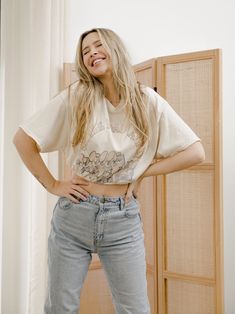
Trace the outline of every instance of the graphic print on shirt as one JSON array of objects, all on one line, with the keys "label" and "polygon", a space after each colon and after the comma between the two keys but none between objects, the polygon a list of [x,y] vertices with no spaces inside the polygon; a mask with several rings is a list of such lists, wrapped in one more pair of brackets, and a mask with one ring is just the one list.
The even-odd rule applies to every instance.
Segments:
[{"label": "graphic print on shirt", "polygon": [[123,116],[121,122],[119,119],[110,121],[110,119],[102,117],[101,119],[92,124],[88,131],[87,139],[80,147],[76,154],[76,158],[73,162],[72,168],[73,172],[93,182],[102,183],[129,182],[133,180],[135,168],[139,159],[136,156],[136,148],[139,144],[139,137],[127,120]]},{"label": "graphic print on shirt", "polygon": [[73,170],[78,173],[82,176],[93,182],[102,183],[109,183],[116,182],[119,180],[131,180],[133,176],[134,172],[134,168],[137,162],[137,158],[126,162],[124,154],[119,152],[111,151],[103,151],[101,154],[93,151],[88,155],[82,153],[76,161],[76,163],[73,167]]}]

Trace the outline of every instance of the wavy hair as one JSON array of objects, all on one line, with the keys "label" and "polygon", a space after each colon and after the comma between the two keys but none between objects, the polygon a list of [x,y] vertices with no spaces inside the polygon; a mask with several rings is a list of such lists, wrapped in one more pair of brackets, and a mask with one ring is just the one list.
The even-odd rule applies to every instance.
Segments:
[{"label": "wavy hair", "polygon": [[137,155],[141,155],[148,140],[149,136],[149,126],[146,105],[141,87],[137,81],[126,49],[122,41],[118,35],[110,29],[100,28],[95,28],[85,32],[81,35],[77,46],[76,57],[76,69],[79,80],[73,96],[73,120],[74,124],[72,140],[72,146],[74,147],[85,142],[88,133],[89,123],[93,109],[97,101],[99,101],[104,93],[104,88],[99,79],[91,75],[83,63],[82,48],[83,39],[89,34],[93,32],[97,32],[102,43],[102,44],[110,56],[112,64],[112,72],[114,84],[118,94],[125,103],[125,108],[128,119],[133,126],[138,135],[139,140],[139,144],[137,148]]}]

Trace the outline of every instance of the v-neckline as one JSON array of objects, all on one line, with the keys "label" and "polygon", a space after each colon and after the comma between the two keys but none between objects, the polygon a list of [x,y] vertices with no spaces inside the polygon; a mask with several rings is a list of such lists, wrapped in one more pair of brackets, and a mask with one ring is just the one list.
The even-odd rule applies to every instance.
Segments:
[{"label": "v-neckline", "polygon": [[112,112],[119,111],[119,108],[120,110],[123,106],[123,102],[121,100],[117,106],[115,106],[110,102],[108,98],[104,96],[104,98],[106,102],[108,109]]}]

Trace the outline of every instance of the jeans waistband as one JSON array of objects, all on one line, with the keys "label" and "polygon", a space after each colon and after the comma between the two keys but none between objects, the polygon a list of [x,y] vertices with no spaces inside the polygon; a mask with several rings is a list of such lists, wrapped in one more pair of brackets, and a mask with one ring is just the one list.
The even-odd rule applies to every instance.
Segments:
[{"label": "jeans waistband", "polygon": [[93,195],[89,195],[85,201],[81,199],[80,198],[80,202],[87,202],[99,205],[100,203],[108,205],[108,204],[113,205],[123,205],[124,203],[124,196],[116,197],[99,196]]}]

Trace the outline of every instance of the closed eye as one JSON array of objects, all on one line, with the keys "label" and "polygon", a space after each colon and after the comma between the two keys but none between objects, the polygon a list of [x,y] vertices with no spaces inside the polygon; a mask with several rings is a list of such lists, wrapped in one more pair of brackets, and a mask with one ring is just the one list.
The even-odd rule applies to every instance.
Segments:
[{"label": "closed eye", "polygon": [[85,55],[90,51],[86,50],[88,51],[83,52],[83,57]]}]

